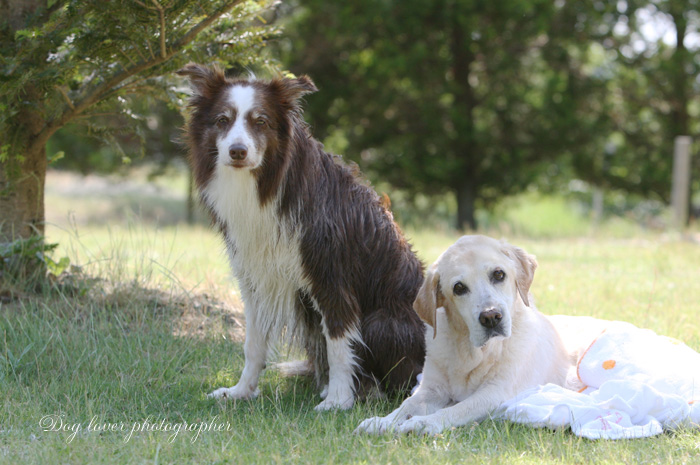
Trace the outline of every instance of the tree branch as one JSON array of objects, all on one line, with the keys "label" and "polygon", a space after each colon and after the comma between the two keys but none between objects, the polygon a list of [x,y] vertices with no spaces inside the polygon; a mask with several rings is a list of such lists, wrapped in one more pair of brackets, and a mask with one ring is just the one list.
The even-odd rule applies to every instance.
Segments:
[{"label": "tree branch", "polygon": [[119,112],[113,111],[115,112],[111,112],[89,113],[84,113],[75,117],[74,120],[79,120],[89,118],[99,117],[106,116],[119,116],[123,115]]},{"label": "tree branch", "polygon": [[141,61],[129,67],[117,72],[92,89],[86,91],[86,95],[74,104],[73,108],[67,108],[59,117],[48,122],[36,137],[31,145],[45,145],[51,135],[88,108],[103,98],[111,89],[127,79],[144,71],[167,61],[195,39],[198,34],[244,0],[235,0],[228,3],[215,12],[206,17],[194,26],[170,47],[170,52],[163,56],[155,57]]},{"label": "tree branch", "polygon": [[161,57],[166,59],[167,53],[166,45],[165,22],[165,12],[162,6],[158,2],[157,0],[152,0],[155,6],[158,11],[160,18],[160,35]]},{"label": "tree branch", "polygon": [[73,103],[66,92],[65,91],[61,86],[55,86],[62,95],[66,101],[69,107],[73,110],[75,110],[75,105],[74,107]]},{"label": "tree branch", "polygon": [[151,57],[151,59],[156,59],[156,58],[155,54],[154,54],[150,44],[150,41],[146,40],[145,42],[149,53]]},{"label": "tree branch", "polygon": [[121,54],[121,55],[127,59],[131,65],[135,65],[136,64],[121,48],[117,48],[117,49]]},{"label": "tree branch", "polygon": [[244,0],[235,0],[230,4],[226,6],[216,14],[216,17],[208,17],[203,20],[191,29],[179,40],[175,43],[174,47],[179,49],[183,47],[189,43],[204,29],[213,23],[217,19],[221,16],[229,11],[242,2]]}]

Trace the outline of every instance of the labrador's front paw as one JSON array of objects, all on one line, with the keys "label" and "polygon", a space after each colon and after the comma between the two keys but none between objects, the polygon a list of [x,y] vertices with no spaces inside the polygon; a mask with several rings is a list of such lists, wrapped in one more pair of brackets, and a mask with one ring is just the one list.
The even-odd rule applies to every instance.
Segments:
[{"label": "labrador's front paw", "polygon": [[354,434],[363,434],[361,433],[380,435],[391,429],[394,426],[391,421],[385,417],[373,417],[365,420],[354,430]]},{"label": "labrador's front paw", "polygon": [[404,434],[411,433],[427,435],[436,435],[443,431],[445,427],[441,419],[432,415],[426,416],[417,416],[413,417],[399,425],[397,429],[399,432]]}]

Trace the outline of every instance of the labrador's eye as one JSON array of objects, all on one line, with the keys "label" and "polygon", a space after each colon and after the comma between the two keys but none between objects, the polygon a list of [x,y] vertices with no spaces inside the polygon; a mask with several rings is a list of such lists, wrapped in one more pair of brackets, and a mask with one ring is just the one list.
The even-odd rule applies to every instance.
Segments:
[{"label": "labrador's eye", "polygon": [[466,286],[461,282],[456,282],[453,287],[453,291],[454,295],[460,296],[466,294],[469,290],[467,286]]},{"label": "labrador's eye", "polygon": [[497,282],[499,282],[503,281],[506,275],[505,274],[502,270],[498,269],[492,273],[492,279]]}]

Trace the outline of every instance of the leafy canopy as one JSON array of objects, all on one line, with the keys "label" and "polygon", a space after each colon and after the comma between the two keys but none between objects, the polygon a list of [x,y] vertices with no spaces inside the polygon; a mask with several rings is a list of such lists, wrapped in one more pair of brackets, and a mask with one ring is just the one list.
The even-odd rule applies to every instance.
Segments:
[{"label": "leafy canopy", "polygon": [[[21,156],[30,144],[44,144],[56,130],[73,120],[89,125],[93,134],[111,138],[117,125],[100,124],[105,115],[121,115],[128,131],[138,117],[132,110],[134,101],[147,96],[173,101],[176,96],[166,77],[189,61],[216,62],[227,68],[265,64],[260,56],[268,38],[277,34],[279,30],[266,24],[261,16],[269,1],[218,0],[202,2],[190,0],[150,0],[123,2],[106,2],[102,0],[49,0],[46,5],[26,9],[24,15],[7,18],[0,26],[0,130],[3,142],[0,161]],[[22,117],[25,110],[31,110],[31,122]],[[22,2],[14,1],[15,10],[22,8]]]}]

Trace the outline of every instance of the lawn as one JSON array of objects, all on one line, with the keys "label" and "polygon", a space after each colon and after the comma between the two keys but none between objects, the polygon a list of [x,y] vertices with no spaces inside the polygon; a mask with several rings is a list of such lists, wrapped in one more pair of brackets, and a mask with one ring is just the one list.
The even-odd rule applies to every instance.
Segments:
[{"label": "lawn", "polygon": [[[700,431],[678,431],[649,439],[611,442],[582,440],[565,431],[554,431],[490,421],[454,429],[437,437],[353,436],[352,431],[365,417],[389,413],[400,400],[369,401],[344,412],[316,413],[319,396],[309,378],[284,378],[270,369],[261,377],[261,395],[253,401],[220,403],[204,397],[213,388],[235,383],[243,367],[243,319],[236,287],[231,281],[220,241],[206,225],[183,226],[172,219],[182,202],[165,187],[142,205],[138,200],[148,197],[137,189],[128,202],[118,191],[116,201],[102,190],[91,195],[50,188],[47,193],[49,216],[48,239],[61,244],[55,256],[68,256],[79,268],[72,285],[0,304],[0,463],[421,463],[700,463]],[[532,290],[540,311],[625,320],[684,341],[700,351],[700,244],[675,234],[644,231],[633,226],[617,224],[594,231],[584,219],[572,219],[570,210],[548,205],[541,217],[560,212],[535,234],[514,227],[490,230],[538,256],[539,265]],[[430,264],[458,235],[425,228],[406,231],[421,259]],[[582,233],[575,235],[567,225],[580,220]],[[523,215],[538,215],[531,202]],[[286,359],[290,354],[283,347],[275,358]],[[566,233],[556,234],[558,222]]]}]

